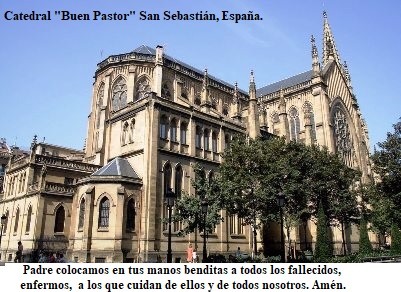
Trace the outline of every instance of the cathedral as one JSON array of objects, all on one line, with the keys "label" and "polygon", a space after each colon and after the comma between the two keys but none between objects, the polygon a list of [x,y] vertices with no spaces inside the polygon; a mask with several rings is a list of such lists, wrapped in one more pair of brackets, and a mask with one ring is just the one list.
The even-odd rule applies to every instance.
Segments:
[{"label": "cathedral", "polygon": [[[209,178],[217,171],[222,159],[221,155],[235,134],[242,133],[252,138],[278,136],[304,143],[326,146],[341,157],[348,166],[360,170],[362,183],[370,180],[369,145],[367,126],[362,117],[352,85],[346,62],[341,61],[327,17],[324,13],[322,58],[319,57],[314,37],[311,38],[311,66],[309,70],[269,85],[257,88],[255,81],[263,82],[263,76],[250,72],[249,90],[246,91],[213,76],[206,70],[200,70],[164,53],[163,47],[140,46],[131,52],[110,56],[98,64],[94,79],[85,147],[83,151],[40,142],[34,137],[29,151],[14,152],[7,145],[1,148],[0,158],[4,160],[0,174],[4,179],[0,200],[0,215],[3,215],[0,251],[0,261],[11,261],[15,255],[18,240],[23,242],[26,262],[39,250],[62,251],[73,262],[149,262],[166,259],[168,239],[167,209],[165,205],[165,192],[171,187],[178,197],[183,192],[194,194],[191,181],[194,177],[193,165],[197,163],[204,167]],[[208,237],[208,253],[234,254],[238,247],[249,253],[253,247],[252,228],[243,225],[241,218],[221,212],[224,219]],[[202,236],[197,233],[179,237],[180,222],[172,225],[172,252],[176,262],[185,257],[186,247],[191,243],[200,251]],[[308,238],[299,235],[296,229],[290,234],[298,250],[303,248],[306,240],[313,245],[315,224],[309,221],[306,227],[310,230]],[[358,234],[349,231],[349,250],[357,250]],[[333,241],[340,246],[340,234],[333,233]],[[271,239],[279,244],[280,237]],[[259,236],[259,247],[263,239]]]}]

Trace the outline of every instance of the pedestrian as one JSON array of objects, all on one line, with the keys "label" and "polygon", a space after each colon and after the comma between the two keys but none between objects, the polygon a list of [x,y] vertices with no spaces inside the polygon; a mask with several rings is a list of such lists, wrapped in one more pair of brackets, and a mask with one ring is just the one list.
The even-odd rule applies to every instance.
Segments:
[{"label": "pedestrian", "polygon": [[239,246],[236,252],[236,256],[237,258],[241,256],[241,253],[240,248]]},{"label": "pedestrian", "polygon": [[60,263],[66,263],[66,261],[62,253],[61,252],[58,254],[58,258],[57,262]]},{"label": "pedestrian", "polygon": [[195,249],[192,254],[192,261],[193,263],[197,263],[197,254],[196,249]]},{"label": "pedestrian", "polygon": [[188,248],[187,249],[187,262],[190,263],[193,261],[193,251],[192,244],[189,244]]},{"label": "pedestrian", "polygon": [[15,263],[20,263],[22,262],[23,246],[21,242],[22,241],[18,241],[18,246],[15,259],[14,260]]}]

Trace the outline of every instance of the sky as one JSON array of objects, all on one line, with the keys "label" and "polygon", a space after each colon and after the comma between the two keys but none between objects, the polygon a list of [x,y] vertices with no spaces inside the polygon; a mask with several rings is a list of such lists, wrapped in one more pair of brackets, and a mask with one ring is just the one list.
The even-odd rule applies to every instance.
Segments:
[{"label": "sky", "polygon": [[[341,59],[347,61],[355,94],[368,127],[371,147],[386,139],[386,135],[401,116],[400,106],[401,62],[401,1],[395,0],[380,1],[366,0],[291,0],[156,0],[138,1],[116,0],[0,0],[0,136],[7,139],[8,144],[28,148],[35,133],[39,141],[79,149],[83,148],[91,99],[93,79],[97,64],[109,55],[129,52],[143,44],[153,47],[163,45],[167,54],[201,70],[207,67],[209,74],[231,83],[238,82],[240,89],[248,90],[250,70],[254,70],[256,84],[258,88],[311,69],[311,53],[310,36],[314,34],[322,58],[323,10],[327,11],[329,21]],[[140,10],[150,13],[177,12],[183,13],[208,12],[220,16],[225,9],[231,13],[257,13],[264,19],[257,21],[205,21],[139,20]],[[104,13],[136,13],[125,21],[91,20],[61,21],[54,11],[68,11],[72,13],[89,13],[91,17],[94,10]],[[12,11],[16,16],[20,13],[45,13],[50,10],[52,21],[5,20],[6,11]]]}]

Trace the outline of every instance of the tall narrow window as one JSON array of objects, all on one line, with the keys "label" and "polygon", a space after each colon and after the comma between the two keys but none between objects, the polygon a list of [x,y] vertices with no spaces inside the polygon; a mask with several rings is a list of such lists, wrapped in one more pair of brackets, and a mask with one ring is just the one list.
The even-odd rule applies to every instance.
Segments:
[{"label": "tall narrow window", "polygon": [[210,132],[208,129],[205,129],[204,132],[204,149],[206,150],[210,150],[209,142],[209,138]]},{"label": "tall narrow window", "polygon": [[166,116],[162,116],[160,122],[160,124],[159,135],[161,139],[167,139],[167,118]]},{"label": "tall narrow window", "polygon": [[6,218],[5,225],[4,223],[3,230],[3,234],[6,234],[9,220],[9,214],[8,210],[5,214]]},{"label": "tall narrow window", "polygon": [[182,187],[183,171],[181,165],[179,165],[176,167],[175,180],[175,190],[177,198],[179,198],[181,197]]},{"label": "tall narrow window", "polygon": [[185,123],[181,123],[181,125],[180,130],[181,128],[180,134],[181,134],[180,136],[181,144],[187,144],[186,141],[187,128],[187,124]]},{"label": "tall narrow window", "polygon": [[198,126],[196,126],[196,131],[195,144],[196,148],[201,148],[202,144],[202,131],[200,127]]},{"label": "tall narrow window", "polygon": [[16,213],[15,217],[14,232],[15,234],[18,230],[19,220],[19,216],[20,212],[18,207]]},{"label": "tall narrow window", "polygon": [[214,131],[212,134],[212,151],[216,153],[217,153],[217,135]]},{"label": "tall narrow window", "polygon": [[55,223],[54,232],[62,232],[64,231],[65,215],[65,210],[63,206],[60,206],[57,210],[55,216]]},{"label": "tall narrow window", "polygon": [[163,170],[164,176],[164,194],[162,195],[165,195],[167,191],[171,186],[171,179],[172,171],[171,167],[169,163],[166,163]]},{"label": "tall narrow window", "polygon": [[226,133],[224,142],[225,144],[225,149],[229,148],[230,146],[231,139],[229,134],[227,134]]},{"label": "tall narrow window", "polygon": [[119,77],[115,83],[113,87],[112,94],[112,107],[113,111],[117,111],[121,109],[126,106],[127,98],[127,87],[126,82],[123,77]]},{"label": "tall narrow window", "polygon": [[289,114],[290,124],[290,130],[291,140],[295,141],[299,141],[300,125],[300,123],[298,111],[295,107],[292,107],[290,110]]},{"label": "tall narrow window", "polygon": [[178,141],[177,140],[177,124],[176,119],[172,119],[171,121],[170,130],[170,140],[174,142]]},{"label": "tall narrow window", "polygon": [[109,227],[109,218],[110,206],[110,202],[108,198],[106,197],[105,197],[100,201],[99,214],[98,227],[101,228],[105,228]]},{"label": "tall narrow window", "polygon": [[27,214],[26,227],[26,228],[25,232],[28,233],[29,233],[30,229],[31,222],[32,210],[32,206],[29,206]]},{"label": "tall narrow window", "polygon": [[84,198],[83,197],[80,203],[79,216],[78,225],[78,229],[82,229],[84,227],[85,213],[85,207],[86,207],[85,203],[86,203]]},{"label": "tall narrow window", "polygon": [[126,216],[127,216],[126,221],[126,229],[129,231],[134,231],[135,229],[135,219],[136,213],[135,206],[135,202],[133,198],[132,198],[128,201],[127,205]]}]

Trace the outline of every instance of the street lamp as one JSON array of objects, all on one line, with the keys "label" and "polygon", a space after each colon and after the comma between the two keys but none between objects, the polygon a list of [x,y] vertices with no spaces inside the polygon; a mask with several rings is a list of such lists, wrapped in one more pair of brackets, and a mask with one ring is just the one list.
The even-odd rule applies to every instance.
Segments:
[{"label": "street lamp", "polygon": [[207,236],[206,225],[206,221],[208,209],[208,202],[205,198],[201,203],[201,209],[203,216],[203,253],[203,257],[202,261],[205,262],[207,261],[207,251],[206,242]]},{"label": "street lamp", "polygon": [[171,239],[171,218],[172,208],[174,205],[176,195],[171,188],[168,188],[165,194],[165,202],[168,208],[168,239],[167,258],[167,263],[172,263],[172,258]]},{"label": "street lamp", "polygon": [[284,194],[280,192],[277,197],[277,205],[279,206],[280,210],[280,218],[281,244],[280,250],[281,262],[285,263],[285,247],[284,232],[283,211],[283,207],[285,203],[285,198]]}]

